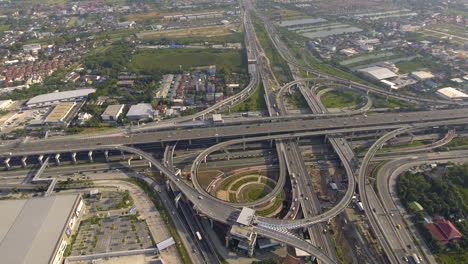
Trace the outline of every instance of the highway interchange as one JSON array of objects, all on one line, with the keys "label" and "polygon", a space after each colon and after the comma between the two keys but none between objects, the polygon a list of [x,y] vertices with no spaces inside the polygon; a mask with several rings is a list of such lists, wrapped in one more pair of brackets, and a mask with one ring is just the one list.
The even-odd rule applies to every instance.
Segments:
[{"label": "highway interchange", "polygon": [[[320,82],[327,80],[338,83],[344,87],[383,94],[414,103],[455,105],[459,107],[464,104],[437,100],[422,100],[385,91],[320,73],[307,67],[309,72],[319,75],[321,79],[302,79],[294,73],[305,67],[294,61],[284,45],[275,34],[275,29],[264,19],[265,24],[271,40],[290,65],[295,81],[282,86],[273,80],[272,72],[255,35],[249,13],[256,12],[250,2],[245,1],[244,26],[249,59],[256,59],[257,64],[250,65],[251,81],[247,88],[237,95],[195,115],[166,122],[159,127],[153,124],[131,130],[123,129],[116,132],[81,137],[61,137],[0,145],[0,155],[4,160],[31,156],[89,151],[120,151],[142,157],[164,174],[183,194],[197,212],[213,220],[232,225],[239,213],[239,208],[265,202],[282,190],[288,174],[292,179],[291,184],[296,187],[293,195],[299,199],[304,219],[274,219],[257,217],[253,227],[257,233],[301,249],[316,257],[323,263],[337,263],[336,254],[328,236],[322,232],[321,224],[342,212],[350,202],[357,185],[368,218],[391,263],[403,263],[401,256],[414,252],[425,256],[429,263],[435,262],[427,250],[422,254],[407,230],[397,230],[395,226],[403,223],[403,210],[396,200],[393,192],[396,176],[410,167],[432,160],[448,160],[456,155],[468,155],[464,152],[452,152],[436,157],[430,155],[406,156],[384,166],[377,184],[380,193],[375,193],[368,182],[368,164],[386,141],[400,134],[415,130],[441,126],[463,126],[468,120],[468,113],[462,108],[401,113],[363,114],[368,108],[349,113],[329,114],[314,91],[308,87],[307,82]],[[241,204],[233,204],[214,198],[199,185],[197,178],[198,167],[208,155],[227,146],[259,141],[274,141],[278,152],[280,175],[277,185],[271,194],[256,202]],[[348,180],[348,188],[342,199],[330,210],[322,212],[319,202],[310,182],[310,177],[297,142],[300,137],[326,135],[345,168]],[[182,127],[177,125],[197,119],[205,119],[206,115],[220,111],[245,100],[257,87],[263,81],[270,118],[249,120],[240,120],[236,123],[213,125],[202,124]],[[186,184],[175,174],[172,159],[176,142],[210,140],[216,144],[202,152],[195,158],[191,170],[193,187]],[[389,132],[374,143],[360,163],[342,134],[376,131]],[[296,84],[314,114],[291,120],[284,105],[283,92]],[[164,163],[159,162],[149,153],[136,147],[148,143],[165,145]],[[298,237],[294,230],[303,227],[309,228],[312,244]],[[192,208],[183,208],[187,215]],[[201,228],[199,223],[196,228]]]}]

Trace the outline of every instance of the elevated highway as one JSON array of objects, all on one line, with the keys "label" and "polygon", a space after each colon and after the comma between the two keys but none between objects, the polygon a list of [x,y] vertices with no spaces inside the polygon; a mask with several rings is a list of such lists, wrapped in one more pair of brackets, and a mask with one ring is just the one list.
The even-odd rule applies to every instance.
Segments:
[{"label": "elevated highway", "polygon": [[233,125],[206,127],[198,127],[190,129],[137,133],[112,135],[104,137],[97,137],[93,136],[81,138],[70,138],[66,137],[32,140],[19,144],[9,144],[0,146],[0,157],[8,157],[10,152],[29,152],[33,153],[46,151],[53,152],[81,147],[86,148],[102,145],[112,145],[119,144],[126,145],[152,143],[158,143],[165,144],[171,142],[210,139],[216,140],[268,135],[272,136],[277,135],[288,134],[292,137],[308,131],[315,135],[337,134],[367,131],[378,131],[398,128],[407,125],[413,125],[426,123],[435,126],[443,125],[448,123],[463,124],[460,120],[468,118],[468,113],[461,109],[449,109],[447,110],[379,114],[364,116],[342,117],[333,119],[299,120],[266,123],[260,122],[247,125]]}]

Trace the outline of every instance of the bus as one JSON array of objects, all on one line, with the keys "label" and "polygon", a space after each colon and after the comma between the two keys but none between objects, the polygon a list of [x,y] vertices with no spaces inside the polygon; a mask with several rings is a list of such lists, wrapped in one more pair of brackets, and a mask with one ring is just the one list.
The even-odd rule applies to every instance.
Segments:
[{"label": "bus", "polygon": [[201,234],[200,234],[197,230],[196,235],[198,239],[198,240],[202,240]]},{"label": "bus", "polygon": [[412,259],[413,263],[418,264],[422,263],[421,262],[419,256],[417,254],[413,253],[411,257],[412,257]]}]

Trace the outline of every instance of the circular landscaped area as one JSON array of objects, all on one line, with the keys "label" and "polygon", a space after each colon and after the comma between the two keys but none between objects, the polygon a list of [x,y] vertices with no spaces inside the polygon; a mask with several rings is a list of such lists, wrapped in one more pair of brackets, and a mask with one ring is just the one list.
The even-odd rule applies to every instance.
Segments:
[{"label": "circular landscaped area", "polygon": [[[240,173],[236,173],[225,178],[217,184],[216,188],[212,192],[217,198],[234,203],[241,203],[257,201],[272,192],[276,185],[275,181],[265,176],[265,172],[261,170],[253,170],[249,171],[244,171]],[[273,200],[260,205],[256,209],[258,215],[275,215],[281,211],[284,194],[280,192]]]}]

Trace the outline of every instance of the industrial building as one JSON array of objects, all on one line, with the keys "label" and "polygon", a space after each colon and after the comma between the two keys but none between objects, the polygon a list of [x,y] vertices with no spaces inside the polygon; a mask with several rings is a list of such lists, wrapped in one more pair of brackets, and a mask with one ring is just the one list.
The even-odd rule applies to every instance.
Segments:
[{"label": "industrial building", "polygon": [[431,79],[435,77],[431,72],[421,71],[416,71],[411,73],[411,77],[412,77],[418,81],[422,81]]},{"label": "industrial building", "polygon": [[0,220],[0,249],[1,263],[21,263],[25,264],[50,263],[57,264],[62,263],[64,251],[70,242],[71,235],[73,231],[77,226],[84,207],[84,202],[80,195],[59,195],[55,196],[27,199],[4,200],[0,201],[0,210],[2,213]]},{"label": "industrial building", "polygon": [[42,107],[51,105],[59,103],[59,102],[82,101],[86,100],[89,94],[94,93],[96,89],[86,88],[87,89],[82,89],[51,93],[39,95],[32,98],[25,104],[29,108]]},{"label": "industrial building", "polygon": [[360,69],[357,71],[362,73],[366,76],[374,80],[376,80],[378,81],[396,77],[398,76],[395,73],[388,69],[383,67],[373,66],[375,67],[371,67]]},{"label": "industrial building", "polygon": [[102,120],[105,122],[113,122],[117,121],[119,117],[123,112],[125,106],[124,104],[120,104],[118,105],[111,105],[107,106],[107,107],[101,116]]},{"label": "industrial building", "polygon": [[24,52],[31,52],[36,53],[40,51],[41,49],[41,45],[36,43],[37,44],[31,44],[23,45],[23,47],[22,47]]},{"label": "industrial building", "polygon": [[454,88],[450,87],[445,87],[447,88],[444,88],[437,90],[437,94],[441,97],[445,99],[454,100],[460,100],[468,98],[468,95]]},{"label": "industrial building", "polygon": [[[75,102],[62,102],[58,104],[54,107],[54,108],[47,116],[44,122],[44,124],[52,126],[66,126],[67,122],[67,117],[71,117],[69,115],[72,111],[76,104]],[[69,121],[72,118],[68,118]]]},{"label": "industrial building", "polygon": [[137,121],[150,120],[154,118],[156,114],[156,112],[151,105],[152,104],[145,103],[141,103],[136,105],[131,106],[126,116],[129,120],[133,121]]}]

